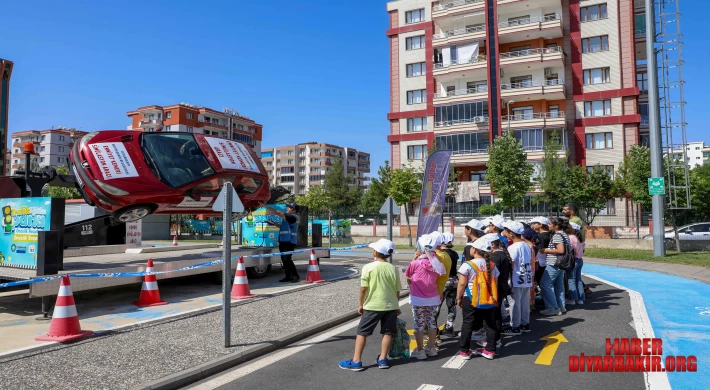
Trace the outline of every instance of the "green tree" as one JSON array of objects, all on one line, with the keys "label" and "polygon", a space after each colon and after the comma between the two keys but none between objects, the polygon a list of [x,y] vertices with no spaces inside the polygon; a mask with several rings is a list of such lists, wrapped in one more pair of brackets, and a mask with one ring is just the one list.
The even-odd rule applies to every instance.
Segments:
[{"label": "green tree", "polygon": [[346,175],[344,169],[343,160],[337,157],[326,173],[325,178],[325,186],[324,190],[329,202],[328,209],[330,211],[347,207],[355,207],[361,199],[361,192],[355,181],[354,176],[350,174]]},{"label": "green tree", "polygon": [[[48,196],[54,198],[74,199],[78,199],[82,198],[80,192],[75,188],[56,187],[56,186],[45,185],[42,190],[42,196]],[[70,174],[68,167],[62,165],[57,167],[56,170],[57,174],[61,174],[66,175]]]},{"label": "green tree", "polygon": [[487,165],[487,177],[491,184],[491,188],[501,199],[501,206],[510,209],[519,205],[523,202],[525,194],[530,190],[531,184],[531,177],[534,170],[533,165],[527,162],[527,155],[523,149],[522,143],[516,141],[513,131],[506,131],[502,136],[496,137],[490,149],[489,161]]},{"label": "green tree", "polygon": [[405,206],[405,219],[407,224],[409,241],[409,246],[412,247],[412,236],[411,227],[409,221],[409,214],[413,205],[412,200],[416,199],[421,195],[422,185],[419,173],[414,169],[405,165],[403,168],[392,170],[390,178],[390,189],[389,194],[393,199],[397,205]]},{"label": "green tree", "polygon": [[478,212],[483,216],[492,216],[498,214],[498,210],[496,206],[492,204],[487,204],[483,205],[478,208]]},{"label": "green tree", "polygon": [[553,134],[552,141],[545,145],[543,158],[540,167],[540,173],[537,181],[543,193],[538,197],[541,200],[549,203],[551,207],[556,206],[559,210],[559,202],[562,198],[565,176],[568,165],[565,159],[560,158],[559,153],[561,144],[558,137]]},{"label": "green tree", "polygon": [[610,176],[610,172],[605,169],[602,165],[596,164],[590,172],[586,172],[585,168],[580,166],[575,166],[565,171],[565,181],[562,194],[568,200],[576,204],[582,211],[582,215],[580,215],[586,225],[591,225],[601,209],[605,208],[609,199],[614,198],[614,184]]},{"label": "green tree", "polygon": [[705,221],[710,220],[710,165],[706,164],[695,168],[690,171],[691,195],[691,204],[693,216]]},{"label": "green tree", "polygon": [[378,168],[378,178],[372,178],[372,179],[367,191],[364,193],[360,203],[360,210],[366,213],[377,213],[389,195],[391,168],[388,161],[385,161],[384,165]]},{"label": "green tree", "polygon": [[633,145],[624,158],[617,171],[614,183],[616,195],[625,195],[631,198],[635,203],[646,207],[650,207],[652,198],[648,193],[648,179],[651,175],[650,148],[639,145]]},{"label": "green tree", "polygon": [[331,204],[331,202],[328,196],[324,190],[322,186],[311,186],[306,193],[305,196],[296,196],[296,203],[308,207],[309,211],[316,213],[328,211]]}]

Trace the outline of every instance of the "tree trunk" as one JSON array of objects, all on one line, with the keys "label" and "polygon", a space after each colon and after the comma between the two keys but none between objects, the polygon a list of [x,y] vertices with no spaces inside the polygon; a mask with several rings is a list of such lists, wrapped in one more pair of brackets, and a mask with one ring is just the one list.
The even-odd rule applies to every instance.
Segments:
[{"label": "tree trunk", "polygon": [[407,225],[409,242],[409,246],[411,247],[413,246],[412,241],[412,235],[411,226],[409,222],[409,210],[408,204],[405,204],[404,208],[405,210],[405,217]]},{"label": "tree trunk", "polygon": [[[677,252],[682,252],[678,233],[678,227],[677,227],[675,211],[670,209],[671,213],[671,222],[673,227],[674,235],[674,239],[676,247]],[[665,230],[664,232],[664,242],[665,240]]]}]

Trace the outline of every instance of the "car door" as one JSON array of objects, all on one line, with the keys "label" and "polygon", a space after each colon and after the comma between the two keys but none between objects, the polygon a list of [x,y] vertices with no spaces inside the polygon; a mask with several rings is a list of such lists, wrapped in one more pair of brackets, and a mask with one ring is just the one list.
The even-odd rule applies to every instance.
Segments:
[{"label": "car door", "polygon": [[680,239],[691,240],[703,240],[710,239],[710,223],[698,223],[700,224],[695,224],[688,227],[688,232]]}]

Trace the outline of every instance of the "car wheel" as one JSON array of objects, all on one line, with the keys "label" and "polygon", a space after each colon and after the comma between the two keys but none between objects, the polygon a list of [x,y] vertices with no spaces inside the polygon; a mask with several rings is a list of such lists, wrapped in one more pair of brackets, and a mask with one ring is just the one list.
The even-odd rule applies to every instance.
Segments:
[{"label": "car wheel", "polygon": [[252,267],[246,268],[247,276],[252,279],[258,279],[266,277],[270,273],[271,269],[271,264],[265,264]]},{"label": "car wheel", "polygon": [[114,215],[114,219],[121,223],[126,223],[136,221],[141,219],[153,212],[153,208],[149,205],[133,205],[135,206],[130,206],[115,212]]}]

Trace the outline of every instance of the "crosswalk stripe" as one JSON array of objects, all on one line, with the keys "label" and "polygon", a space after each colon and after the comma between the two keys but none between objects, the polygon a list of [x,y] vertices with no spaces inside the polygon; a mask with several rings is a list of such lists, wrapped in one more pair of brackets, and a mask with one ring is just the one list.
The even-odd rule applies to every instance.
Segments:
[{"label": "crosswalk stripe", "polygon": [[416,390],[439,390],[443,389],[443,386],[434,385],[430,384],[423,384]]},{"label": "crosswalk stripe", "polygon": [[458,353],[456,355],[451,357],[442,367],[443,368],[456,369],[461,369],[465,364],[466,362],[467,361],[460,357]]}]

